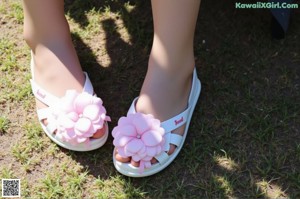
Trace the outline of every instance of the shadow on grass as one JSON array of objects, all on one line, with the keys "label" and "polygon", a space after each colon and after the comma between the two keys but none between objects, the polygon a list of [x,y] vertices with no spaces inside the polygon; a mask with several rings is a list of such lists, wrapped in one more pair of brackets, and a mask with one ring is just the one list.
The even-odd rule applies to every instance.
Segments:
[{"label": "shadow on grass", "polygon": [[[202,1],[195,41],[195,53],[197,66],[203,85],[203,90],[191,124],[190,131],[183,151],[172,165],[159,174],[149,178],[137,179],[123,178],[147,193],[147,197],[174,198],[194,198],[198,197],[215,198],[250,198],[299,197],[300,181],[299,170],[300,166],[299,109],[299,67],[300,61],[299,25],[299,18],[294,20],[286,39],[282,41],[272,41],[269,26],[270,14],[268,10],[234,10],[234,1],[218,2],[220,1]],[[66,1],[66,11],[83,29],[90,23],[85,13],[93,9],[119,13],[131,38],[131,44],[123,41],[120,34],[116,30],[116,22],[111,19],[101,20],[105,32],[106,49],[111,61],[110,66],[105,68],[98,64],[97,59],[89,46],[85,44],[78,35],[72,34],[83,68],[89,73],[97,94],[103,99],[106,107],[113,120],[109,128],[115,126],[119,117],[125,114],[133,98],[138,95],[146,69],[152,36],[152,26],[150,1],[129,1],[135,7],[130,13],[121,1]],[[111,136],[104,147],[93,152],[85,153],[72,153],[73,157],[88,169],[92,175],[105,179],[117,174],[112,164],[112,140]],[[294,12],[299,15],[299,11]]]},{"label": "shadow on grass", "polygon": [[[135,45],[134,46],[122,40],[120,34],[115,30],[117,29],[115,21],[111,19],[106,19],[101,21],[101,25],[105,31],[105,48],[110,59],[110,63],[108,67],[104,67],[98,63],[96,55],[92,50],[82,39],[78,34],[72,33],[73,42],[78,53],[79,58],[84,71],[88,72],[96,94],[104,100],[104,105],[108,111],[108,115],[113,119],[109,125],[111,130],[116,124],[121,115],[126,115],[128,108],[131,104],[131,100],[139,94],[139,88],[141,87],[146,70],[148,53],[147,46]],[[112,160],[112,138],[110,135],[107,142],[101,149],[84,154],[80,153],[69,152],[76,160],[89,169],[90,173],[96,177],[99,176],[104,179],[108,178],[112,173],[116,173],[113,167]],[[83,12],[93,9],[99,9],[103,10],[109,5],[104,2],[94,1],[89,2],[83,1],[74,1],[73,3],[66,1],[66,12],[84,29],[89,23]],[[133,25],[130,21],[132,17],[121,3],[114,1],[109,4],[110,8],[110,12],[115,12],[120,11],[121,16],[125,24],[129,23],[126,27],[129,33],[136,31],[139,27]],[[141,36],[137,34],[131,37],[131,41],[138,41],[142,44],[146,43],[150,44],[151,39],[146,37],[144,33],[148,31],[140,31]],[[151,9],[146,12],[138,11],[145,15],[148,13],[151,17]],[[142,4],[150,9],[149,4]],[[151,25],[151,19],[146,22]],[[152,35],[150,28],[148,35]],[[139,37],[136,40],[134,36]]]}]

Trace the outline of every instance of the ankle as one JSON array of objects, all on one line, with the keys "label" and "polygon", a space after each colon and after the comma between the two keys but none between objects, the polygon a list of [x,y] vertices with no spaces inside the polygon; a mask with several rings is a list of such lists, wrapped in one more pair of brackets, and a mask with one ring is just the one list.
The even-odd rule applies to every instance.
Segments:
[{"label": "ankle", "polygon": [[[81,93],[83,86],[85,79],[83,73],[76,55],[75,56],[70,53],[72,50],[65,46],[61,46],[62,50],[50,49],[45,46],[39,46],[33,54],[34,67],[32,68],[34,76],[34,80],[44,89],[58,97],[64,96],[66,90],[70,89],[74,89]],[[67,53],[64,53],[63,49],[65,49]]]},{"label": "ankle", "polygon": [[171,78],[174,80],[185,80],[189,78],[193,72],[195,65],[194,55],[191,51],[191,53],[177,53],[171,56],[172,55],[164,56],[157,56],[156,57],[155,52],[152,51],[150,55],[148,66],[148,71],[150,72],[163,74],[166,78]]},{"label": "ankle", "polygon": [[165,75],[162,73],[148,72],[142,88],[139,99],[136,105],[136,111],[147,114],[152,114],[156,118],[162,121],[164,121],[182,112],[187,107],[187,103],[189,94],[191,87],[192,74],[187,75],[183,75],[179,72],[175,73],[176,77],[169,75]]}]

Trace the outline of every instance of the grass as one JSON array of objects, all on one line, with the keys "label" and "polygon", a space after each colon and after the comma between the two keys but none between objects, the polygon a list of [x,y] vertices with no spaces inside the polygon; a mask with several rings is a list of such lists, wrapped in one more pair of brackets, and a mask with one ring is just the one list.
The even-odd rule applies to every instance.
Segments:
[{"label": "grass", "polygon": [[[0,178],[21,178],[22,198],[300,198],[300,147],[299,124],[300,100],[299,84],[300,66],[299,10],[294,10],[288,34],[284,40],[277,41],[270,38],[269,20],[270,16],[268,10],[234,10],[234,1],[202,1],[201,10],[196,30],[195,45],[196,64],[203,88],[190,128],[186,143],[178,157],[166,170],[152,177],[140,179],[133,179],[118,174],[112,164],[112,136],[101,149],[86,153],[71,152],[55,145],[43,132],[37,121],[34,98],[30,90],[29,50],[22,38],[23,15],[20,1],[15,0],[0,2],[0,131]],[[65,12],[72,31],[72,38],[84,70],[88,72],[97,94],[102,98],[112,120],[110,128],[116,125],[118,118],[125,115],[132,99],[138,95],[145,74],[153,34],[150,1],[130,1],[126,2],[115,0],[95,1],[65,0]]]},{"label": "grass", "polygon": [[7,132],[9,128],[10,121],[4,116],[1,116],[0,119],[0,134],[3,134]]}]

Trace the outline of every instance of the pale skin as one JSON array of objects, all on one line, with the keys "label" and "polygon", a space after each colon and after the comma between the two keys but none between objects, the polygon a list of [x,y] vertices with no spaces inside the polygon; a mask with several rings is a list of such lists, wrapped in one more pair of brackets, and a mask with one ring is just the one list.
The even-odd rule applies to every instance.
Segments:
[{"label": "pale skin", "polygon": [[[151,0],[154,24],[154,36],[152,48],[148,64],[148,70],[140,94],[139,99],[136,105],[136,111],[144,113],[150,113],[160,121],[164,121],[180,113],[186,109],[190,88],[191,90],[191,81],[193,70],[195,65],[193,48],[193,44],[195,28],[200,5],[200,0]],[[128,158],[123,158],[116,153],[116,160],[123,162],[131,162],[132,165],[137,166],[140,164]],[[184,133],[185,126],[180,127],[172,132],[181,135]],[[172,154],[176,148],[173,144],[167,154]],[[153,158],[152,163],[157,162]]]},{"label": "pale skin", "polygon": [[[85,79],[75,50],[71,39],[70,30],[64,14],[64,0],[23,0],[24,16],[24,38],[31,49],[33,53],[33,57],[35,65],[34,70],[34,79],[39,85],[50,93],[58,97],[61,97],[65,95],[66,90],[70,89],[74,89],[80,92],[82,91]],[[105,127],[97,131],[94,135],[95,138],[99,138],[103,136],[105,132]],[[36,104],[37,108],[42,108],[47,106],[38,100],[36,100]],[[47,125],[47,120],[43,120],[44,124]]]},{"label": "pale skin", "polygon": [[[148,64],[148,70],[140,94],[139,99],[136,105],[136,111],[147,114],[151,114],[159,120],[164,121],[180,113],[186,109],[190,89],[193,70],[195,65],[193,49],[193,44],[195,28],[200,5],[200,0],[151,0],[154,25],[154,32],[153,43]],[[35,66],[34,70],[35,76],[35,81],[49,92],[59,97],[64,95],[67,89],[75,89],[80,92],[83,88],[84,78],[80,64],[71,40],[69,27],[64,15],[62,0],[23,0],[25,17],[24,20],[24,36],[27,43],[33,51],[34,55]],[[140,164],[131,160],[131,158],[123,158],[116,153],[115,155],[117,160],[123,162],[131,162],[132,165],[137,166]],[[172,132],[182,135],[186,126],[182,126]],[[176,148],[173,144],[167,154],[172,154]],[[37,107],[40,108],[46,106],[37,100]],[[105,129],[101,129],[98,133],[101,138]],[[152,163],[157,162],[153,158]]]}]

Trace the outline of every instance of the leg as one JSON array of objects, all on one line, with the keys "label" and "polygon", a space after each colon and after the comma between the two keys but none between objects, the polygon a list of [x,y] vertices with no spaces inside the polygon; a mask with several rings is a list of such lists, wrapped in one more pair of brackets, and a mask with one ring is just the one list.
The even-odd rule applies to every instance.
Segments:
[{"label": "leg", "polygon": [[177,1],[169,0],[160,1],[158,0],[152,0],[154,24],[154,38],[148,66],[148,71],[140,94],[140,98],[137,104],[137,110],[144,113],[151,113],[157,118],[163,121],[179,113],[185,109],[190,85],[190,79],[195,65],[194,58],[193,47],[194,31],[199,8],[200,0],[175,0]]},{"label": "leg", "polygon": [[[74,89],[81,91],[84,81],[84,77],[74,48],[71,40],[69,27],[64,15],[64,2],[60,0],[45,1],[35,0],[23,0],[24,10],[24,37],[27,43],[32,50],[35,64],[34,72],[35,76],[35,81],[52,93],[57,96],[63,96],[66,89]],[[63,89],[61,85],[65,85]]]},{"label": "leg", "polygon": [[[154,24],[154,36],[152,49],[149,60],[147,74],[140,93],[139,99],[136,105],[136,111],[144,113],[150,113],[162,121],[164,121],[182,112],[187,106],[188,97],[191,86],[191,79],[193,70],[195,65],[193,49],[194,32],[200,4],[200,0],[152,0],[152,4]],[[184,126],[172,132],[183,135],[185,126]],[[122,162],[126,162],[130,160],[126,159],[122,159],[117,153],[116,158]],[[169,154],[174,152],[176,146],[171,146]],[[139,164],[131,161],[134,166]]]},{"label": "leg", "polygon": [[[24,14],[24,36],[25,40],[33,52],[34,68],[34,80],[43,88],[57,97],[62,97],[67,89],[74,89],[81,93],[85,79],[71,39],[69,27],[64,14],[64,1],[60,0],[53,0],[49,1],[45,0],[23,0]],[[46,105],[37,100],[37,108],[44,108]],[[104,132],[103,128],[100,133]],[[47,125],[47,121],[43,122]]]}]

